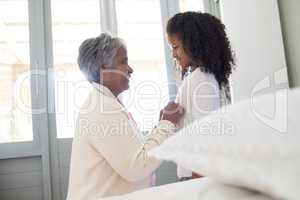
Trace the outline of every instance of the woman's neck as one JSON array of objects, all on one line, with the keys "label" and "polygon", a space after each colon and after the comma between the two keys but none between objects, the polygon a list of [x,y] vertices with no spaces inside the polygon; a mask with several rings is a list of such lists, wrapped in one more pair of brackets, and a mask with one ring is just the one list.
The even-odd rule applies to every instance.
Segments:
[{"label": "woman's neck", "polygon": [[117,90],[110,85],[102,82],[103,83],[99,83],[101,84],[109,89],[113,95],[117,98],[118,96],[121,92]]}]

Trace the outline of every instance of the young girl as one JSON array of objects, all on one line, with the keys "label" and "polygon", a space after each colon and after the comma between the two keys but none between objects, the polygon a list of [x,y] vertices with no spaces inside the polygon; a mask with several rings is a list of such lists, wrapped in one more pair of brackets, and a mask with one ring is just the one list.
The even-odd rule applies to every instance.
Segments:
[{"label": "young girl", "polygon": [[[181,69],[181,72],[184,74],[182,83],[177,94],[176,101],[185,108],[186,114],[180,123],[179,128],[186,126],[195,120],[201,118],[218,109],[222,105],[230,102],[229,78],[234,64],[233,56],[229,41],[226,35],[225,26],[215,17],[207,13],[195,12],[178,13],[169,20],[167,26],[167,32],[169,43],[172,49],[172,55]],[[178,166],[177,173],[179,179],[184,180],[200,176]]]}]

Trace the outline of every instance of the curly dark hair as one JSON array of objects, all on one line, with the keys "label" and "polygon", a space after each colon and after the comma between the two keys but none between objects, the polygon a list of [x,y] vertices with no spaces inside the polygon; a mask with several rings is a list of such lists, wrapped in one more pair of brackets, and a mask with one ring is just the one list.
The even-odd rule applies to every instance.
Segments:
[{"label": "curly dark hair", "polygon": [[169,35],[176,35],[181,42],[182,42],[183,48],[186,53],[195,63],[199,64],[201,70],[207,73],[212,73],[215,77],[219,85],[220,90],[224,90],[227,99],[230,100],[229,81],[229,77],[232,72],[233,66],[235,65],[233,53],[231,49],[230,43],[225,31],[225,27],[219,19],[208,13],[194,12],[190,12],[179,13],[170,18],[167,24],[166,30]]}]

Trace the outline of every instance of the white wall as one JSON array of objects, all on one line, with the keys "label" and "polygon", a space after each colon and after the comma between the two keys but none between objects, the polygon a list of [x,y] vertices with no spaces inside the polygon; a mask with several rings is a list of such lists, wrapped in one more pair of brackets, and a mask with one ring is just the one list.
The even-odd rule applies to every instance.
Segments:
[{"label": "white wall", "polygon": [[300,30],[300,11],[299,13],[300,5],[300,0],[278,0],[279,7],[283,34],[285,50],[287,62],[289,78],[290,86],[293,87],[300,87]]},{"label": "white wall", "polygon": [[276,0],[220,0],[221,17],[223,22],[226,26],[233,48],[236,54],[236,70],[233,74],[232,79],[233,98],[234,102],[249,98],[255,94],[253,93],[264,93],[274,89],[275,85],[287,83],[286,65],[279,14],[278,5]]}]

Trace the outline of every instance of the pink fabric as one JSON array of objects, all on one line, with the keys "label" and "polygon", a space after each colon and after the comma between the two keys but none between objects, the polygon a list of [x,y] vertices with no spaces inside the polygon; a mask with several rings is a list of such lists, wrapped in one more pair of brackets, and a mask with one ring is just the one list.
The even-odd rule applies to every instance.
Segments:
[{"label": "pink fabric", "polygon": [[150,176],[151,182],[150,180],[151,186],[152,187],[154,187],[156,184],[156,174],[154,173]]}]

